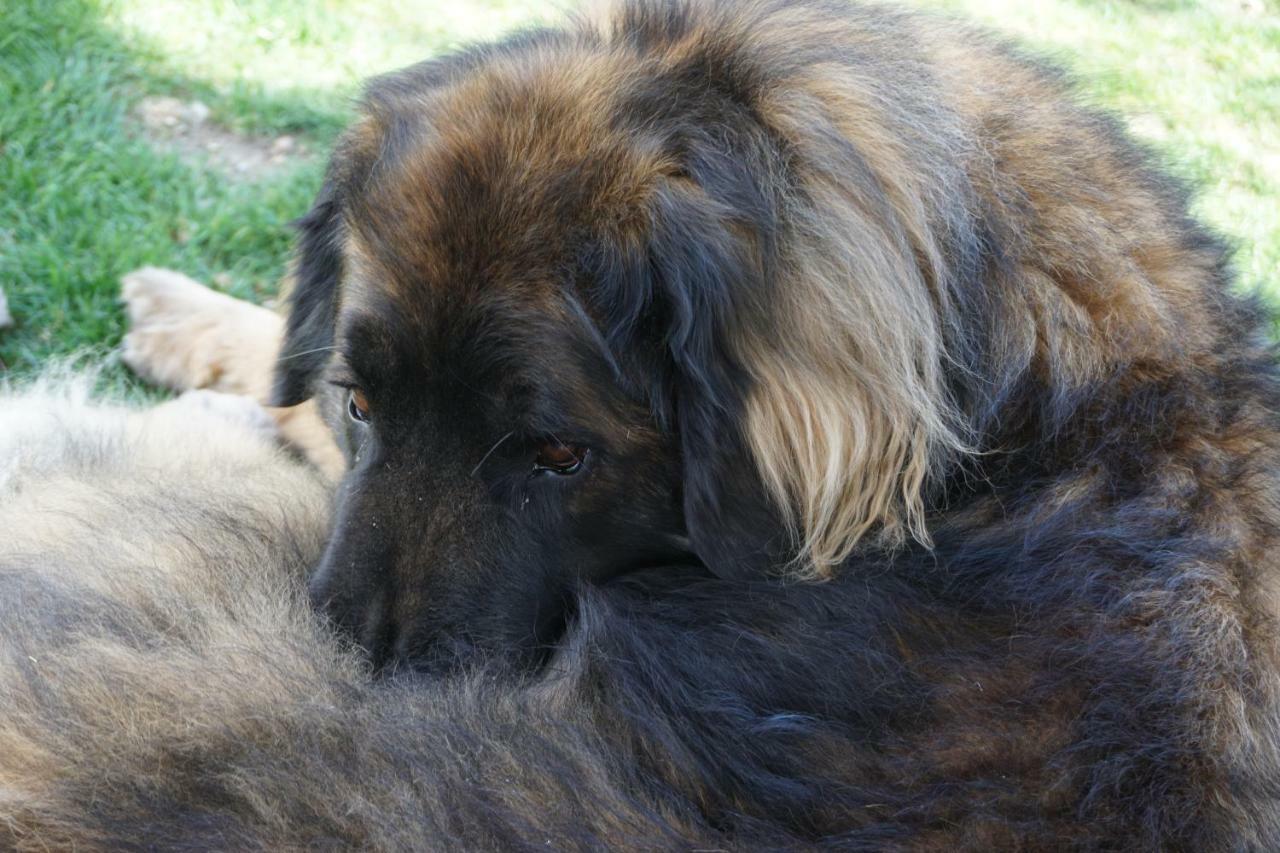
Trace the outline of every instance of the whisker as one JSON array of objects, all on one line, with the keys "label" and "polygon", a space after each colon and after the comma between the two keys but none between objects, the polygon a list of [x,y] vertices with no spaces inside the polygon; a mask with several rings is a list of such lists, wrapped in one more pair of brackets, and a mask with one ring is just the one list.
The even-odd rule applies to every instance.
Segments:
[{"label": "whisker", "polygon": [[469,476],[474,476],[487,459],[507,440],[515,434],[514,429],[500,438],[486,453],[471,472]]},{"label": "whisker", "polygon": [[332,351],[336,351],[339,347],[335,345],[320,347],[291,354],[287,356],[280,356],[277,360],[281,362],[308,355],[320,352]]},{"label": "whisker", "polygon": [[581,463],[584,459],[579,458],[578,454],[574,452],[573,446],[570,445],[560,439],[553,433],[549,433],[549,437],[559,445],[569,450],[570,454],[576,462]]}]

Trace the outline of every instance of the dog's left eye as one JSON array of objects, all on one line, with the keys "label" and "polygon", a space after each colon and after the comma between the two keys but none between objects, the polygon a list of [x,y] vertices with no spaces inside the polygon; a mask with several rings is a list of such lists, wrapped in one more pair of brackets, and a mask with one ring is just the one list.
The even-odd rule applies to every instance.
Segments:
[{"label": "dog's left eye", "polygon": [[549,472],[560,475],[572,475],[580,469],[587,454],[587,448],[578,444],[566,443],[553,439],[548,439],[538,445],[534,468],[536,472]]},{"label": "dog's left eye", "polygon": [[368,423],[371,417],[368,399],[362,390],[358,388],[353,388],[349,390],[348,403],[348,412],[350,417],[354,420],[363,423]]}]

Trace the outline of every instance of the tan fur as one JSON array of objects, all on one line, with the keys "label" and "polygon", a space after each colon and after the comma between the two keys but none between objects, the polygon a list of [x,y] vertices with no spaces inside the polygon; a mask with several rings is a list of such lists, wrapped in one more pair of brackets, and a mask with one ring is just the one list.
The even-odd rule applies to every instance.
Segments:
[{"label": "tan fur", "polygon": [[[796,508],[796,519],[803,533],[801,559],[819,577],[844,560],[862,536],[877,526],[890,540],[909,532],[922,542],[930,541],[923,519],[922,492],[939,454],[963,449],[941,386],[940,311],[945,309],[946,294],[931,286],[931,271],[943,267],[930,233],[929,212],[921,207],[927,184],[945,175],[928,175],[920,162],[909,170],[893,144],[868,139],[865,152],[875,173],[888,181],[899,177],[904,186],[889,186],[896,210],[874,210],[843,182],[847,176],[815,173],[806,187],[814,200],[812,208],[798,213],[804,220],[794,253],[794,268],[779,319],[792,334],[763,336],[744,345],[761,389],[750,402],[747,431],[765,480],[782,506]],[[879,122],[867,120],[873,99],[852,80],[799,80],[800,92],[784,91],[769,108],[768,117],[789,141],[820,165],[826,158],[809,134],[813,124],[834,120],[836,124],[875,129]]]}]

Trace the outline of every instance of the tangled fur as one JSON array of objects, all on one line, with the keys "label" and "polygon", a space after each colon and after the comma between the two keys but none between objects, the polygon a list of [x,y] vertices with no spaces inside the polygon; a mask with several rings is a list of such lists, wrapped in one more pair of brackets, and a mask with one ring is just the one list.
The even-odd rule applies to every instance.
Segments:
[{"label": "tangled fur", "polygon": [[[130,414],[39,391],[0,405],[0,841],[11,847],[425,848],[1280,849],[1280,382],[1258,305],[1232,293],[1223,248],[1187,217],[1184,197],[1108,119],[1076,103],[1063,79],[980,32],[891,10],[820,2],[639,0],[374,81],[301,234],[296,287],[277,378],[277,403],[320,397],[351,462],[333,531],[327,482],[234,417],[188,402]],[[514,399],[555,425],[589,413],[593,459],[578,481],[529,475],[542,435],[506,437]],[[319,563],[324,605],[358,642],[330,633],[308,608],[303,579]],[[321,390],[325,378],[362,390],[373,421],[344,418],[356,398]]]}]

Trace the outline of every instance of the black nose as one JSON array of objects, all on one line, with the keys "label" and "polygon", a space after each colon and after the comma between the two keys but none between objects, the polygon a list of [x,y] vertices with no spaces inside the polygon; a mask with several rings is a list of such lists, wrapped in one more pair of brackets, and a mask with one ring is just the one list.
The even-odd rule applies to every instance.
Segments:
[{"label": "black nose", "polygon": [[308,593],[313,610],[326,618],[336,631],[354,641],[365,650],[376,672],[381,672],[394,663],[398,644],[398,629],[391,612],[390,592],[385,585],[353,589],[343,583],[334,583],[330,574],[320,571],[308,583]]}]

